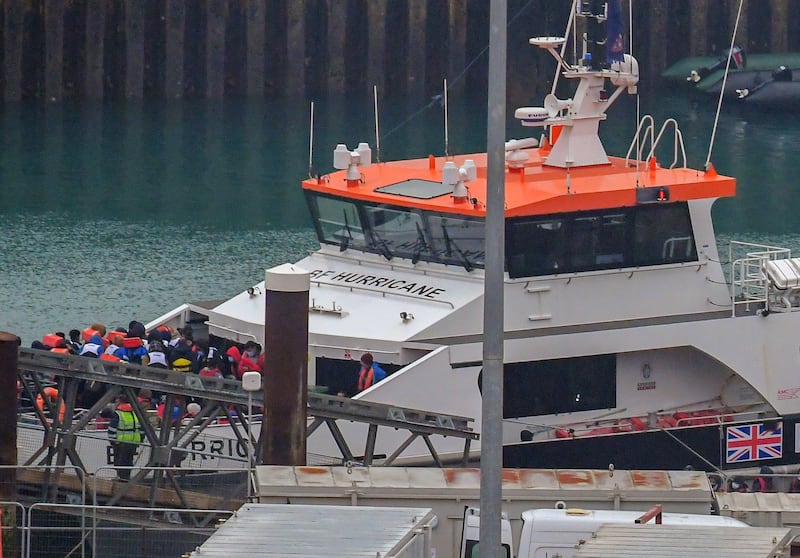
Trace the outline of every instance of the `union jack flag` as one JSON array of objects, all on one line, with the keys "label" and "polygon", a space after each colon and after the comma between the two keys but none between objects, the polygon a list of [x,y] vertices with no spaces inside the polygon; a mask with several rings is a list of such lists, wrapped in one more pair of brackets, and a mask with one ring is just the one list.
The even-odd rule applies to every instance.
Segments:
[{"label": "union jack flag", "polygon": [[726,436],[726,462],[730,463],[768,459],[782,458],[782,422],[762,424],[753,424],[727,427]]}]

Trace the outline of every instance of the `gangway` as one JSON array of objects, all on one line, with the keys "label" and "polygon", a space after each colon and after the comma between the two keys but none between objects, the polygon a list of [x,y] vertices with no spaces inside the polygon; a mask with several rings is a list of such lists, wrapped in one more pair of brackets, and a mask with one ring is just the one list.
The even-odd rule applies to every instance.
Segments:
[{"label": "gangway", "polygon": [[[52,402],[45,396],[43,410],[33,405],[31,411],[38,419],[38,425],[43,431],[43,443],[24,464],[64,466],[68,461],[77,469],[91,474],[76,447],[76,442],[97,419],[98,415],[121,394],[126,394],[142,426],[150,452],[147,464],[131,480],[131,485],[143,481],[152,469],[178,466],[193,450],[192,444],[208,427],[221,428],[220,423],[227,423],[239,448],[247,447],[249,414],[248,394],[237,380],[208,377],[169,370],[20,347],[18,353],[18,375],[23,396],[32,402],[50,385],[58,390],[58,401]],[[411,442],[422,437],[430,451],[432,463],[443,465],[429,437],[443,436],[464,439],[463,461],[467,462],[471,442],[480,436],[470,426],[472,418],[437,413],[310,392],[306,416],[313,417],[308,429],[309,435],[323,425],[328,427],[340,454],[340,463],[362,460],[367,465],[391,465]],[[169,409],[188,398],[202,401],[201,409],[195,416],[165,427],[151,424],[147,410],[139,404],[135,394],[144,387],[166,396],[165,408]],[[365,423],[369,427],[363,456],[355,455],[337,426],[337,419]],[[379,426],[408,432],[408,436],[390,456],[377,462],[374,449]],[[93,383],[102,386],[103,395],[89,408],[76,414],[76,404],[82,386]],[[252,405],[263,408],[263,392],[253,393]],[[256,438],[261,430],[259,426],[251,430]],[[259,448],[259,440],[251,440]]]}]

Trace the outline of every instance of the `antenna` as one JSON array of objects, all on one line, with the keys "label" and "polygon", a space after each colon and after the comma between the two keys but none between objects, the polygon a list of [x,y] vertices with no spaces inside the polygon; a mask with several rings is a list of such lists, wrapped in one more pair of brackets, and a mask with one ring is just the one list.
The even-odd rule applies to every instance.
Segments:
[{"label": "antenna", "polygon": [[313,178],[313,142],[314,120],[314,103],[315,102],[311,101],[310,106],[310,129],[309,152],[309,159],[308,166],[309,178]]},{"label": "antenna", "polygon": [[444,144],[445,152],[445,158],[449,158],[449,131],[448,108],[447,78],[443,79],[443,90],[444,112],[444,128],[445,140]]},{"label": "antenna", "polygon": [[379,122],[378,103],[378,99],[377,86],[373,84],[374,102],[374,113],[375,125],[376,147],[376,162],[380,163],[381,160],[380,155],[380,145]]},{"label": "antenna", "polygon": [[723,76],[722,84],[719,95],[708,151],[707,158],[703,169],[707,171],[711,168],[711,157],[714,144],[725,90],[735,43],[735,39],[737,34],[742,12],[744,0],[740,0],[737,12],[737,16],[735,22],[731,38],[730,46]]}]

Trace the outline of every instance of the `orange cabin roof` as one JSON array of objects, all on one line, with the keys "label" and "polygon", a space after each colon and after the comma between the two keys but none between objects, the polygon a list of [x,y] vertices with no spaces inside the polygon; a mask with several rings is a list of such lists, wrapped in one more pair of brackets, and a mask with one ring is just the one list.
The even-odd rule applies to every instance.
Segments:
[{"label": "orange cabin roof", "polygon": [[[685,168],[668,169],[658,167],[652,170],[642,163],[638,172],[621,158],[610,158],[610,164],[575,168],[569,171],[570,192],[567,191],[567,172],[564,168],[549,167],[542,164],[545,156],[539,148],[525,150],[530,156],[523,170],[505,171],[506,184],[505,195],[507,217],[593,210],[636,205],[636,187],[669,187],[671,201],[680,201],[731,196],[735,195],[735,179],[709,172]],[[345,180],[346,170],[335,171],[319,179],[306,179],[302,184],[304,189],[341,197],[346,197],[373,202],[481,217],[485,217],[485,204],[487,196],[486,173],[487,154],[479,153],[452,157],[448,159],[441,157],[379,163],[366,167],[358,167],[364,181],[350,187]],[[412,179],[417,179],[441,182],[443,164],[449,159],[459,167],[468,159],[472,159],[477,167],[477,180],[467,183],[469,197],[477,199],[477,204],[456,200],[449,194],[426,199],[374,191],[379,188]]]}]

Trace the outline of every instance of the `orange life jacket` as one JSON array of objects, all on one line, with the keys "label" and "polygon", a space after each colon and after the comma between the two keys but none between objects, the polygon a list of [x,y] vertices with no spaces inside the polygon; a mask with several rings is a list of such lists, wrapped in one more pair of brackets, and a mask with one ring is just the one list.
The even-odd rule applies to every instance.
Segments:
[{"label": "orange life jacket", "polygon": [[358,384],[358,391],[362,391],[370,387],[374,384],[374,373],[371,366],[368,368],[362,367],[361,371],[359,375]]},{"label": "orange life jacket", "polygon": [[[59,394],[57,389],[50,387],[44,388],[43,393],[39,393],[36,398],[36,405],[40,410],[45,411],[47,410],[44,401],[43,394],[48,398],[51,402],[56,403],[58,400]],[[63,423],[65,412],[65,406],[62,400],[59,410],[59,421]]]}]

